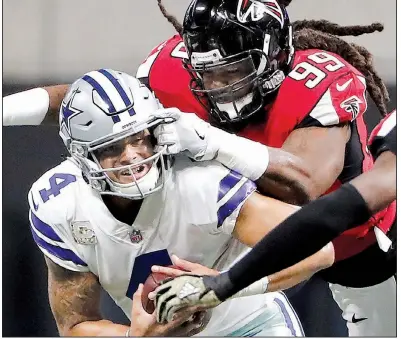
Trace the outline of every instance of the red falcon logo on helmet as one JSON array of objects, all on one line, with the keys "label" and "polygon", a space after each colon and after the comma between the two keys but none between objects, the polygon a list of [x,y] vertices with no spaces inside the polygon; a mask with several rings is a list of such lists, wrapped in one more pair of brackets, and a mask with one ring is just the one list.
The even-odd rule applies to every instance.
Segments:
[{"label": "red falcon logo on helmet", "polygon": [[237,10],[237,17],[240,22],[245,23],[251,21],[259,21],[267,14],[273,17],[280,23],[281,27],[285,26],[284,25],[284,16],[282,11],[276,0],[239,0]]}]

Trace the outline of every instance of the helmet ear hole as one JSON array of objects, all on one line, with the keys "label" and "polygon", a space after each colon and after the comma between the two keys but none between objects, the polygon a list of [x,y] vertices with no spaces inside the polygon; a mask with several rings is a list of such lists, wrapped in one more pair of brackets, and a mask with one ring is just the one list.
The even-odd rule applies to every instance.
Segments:
[{"label": "helmet ear hole", "polygon": [[157,139],[155,137],[153,131],[154,133],[154,128],[151,128],[150,131],[150,141],[153,148],[157,146]]},{"label": "helmet ear hole", "polygon": [[[89,160],[95,162],[94,158],[92,153],[89,153],[87,157]],[[94,152],[96,152],[95,150]]]}]

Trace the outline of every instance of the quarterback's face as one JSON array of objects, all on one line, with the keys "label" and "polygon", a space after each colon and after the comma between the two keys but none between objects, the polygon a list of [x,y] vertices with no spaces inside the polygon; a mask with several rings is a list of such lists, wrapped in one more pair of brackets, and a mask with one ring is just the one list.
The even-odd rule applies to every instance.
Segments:
[{"label": "quarterback's face", "polygon": [[116,142],[106,147],[96,151],[95,155],[103,169],[116,168],[129,165],[133,165],[131,167],[113,171],[108,171],[107,174],[111,180],[123,184],[133,183],[134,179],[138,180],[148,173],[152,165],[152,162],[136,165],[139,162],[148,158],[153,155],[153,146],[151,140],[151,136],[148,130],[144,131],[136,134]]}]

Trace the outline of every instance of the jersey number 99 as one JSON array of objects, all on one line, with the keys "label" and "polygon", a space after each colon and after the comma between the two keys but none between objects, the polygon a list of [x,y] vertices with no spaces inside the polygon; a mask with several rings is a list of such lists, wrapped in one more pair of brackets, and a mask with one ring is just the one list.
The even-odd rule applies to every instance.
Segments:
[{"label": "jersey number 99", "polygon": [[325,64],[321,69],[308,62],[302,62],[296,65],[294,69],[290,72],[288,76],[296,80],[303,80],[308,79],[305,83],[306,87],[311,89],[317,86],[327,75],[326,71],[330,72],[334,72],[345,66],[342,62],[335,57],[327,53],[323,52],[319,52],[311,55],[307,58],[317,64]]}]

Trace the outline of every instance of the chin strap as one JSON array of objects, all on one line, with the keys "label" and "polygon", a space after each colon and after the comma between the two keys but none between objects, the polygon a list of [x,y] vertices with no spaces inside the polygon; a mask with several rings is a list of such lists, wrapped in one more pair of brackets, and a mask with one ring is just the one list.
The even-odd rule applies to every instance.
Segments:
[{"label": "chin strap", "polygon": [[226,113],[230,119],[234,119],[239,117],[238,112],[240,112],[245,106],[250,104],[252,102],[253,98],[253,93],[249,93],[249,94],[240,99],[230,103],[223,103],[225,104],[216,103],[216,107],[217,106],[219,110],[226,112]]}]

